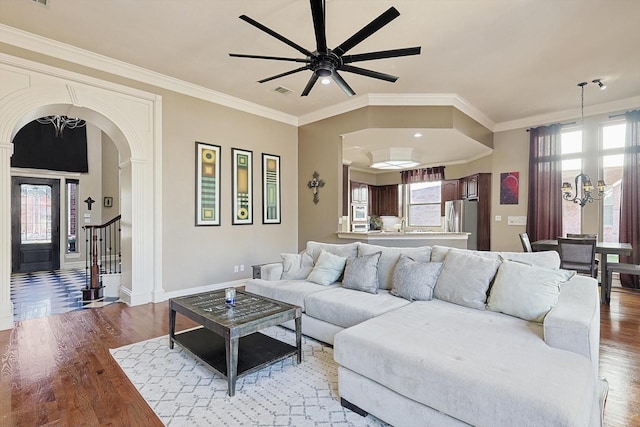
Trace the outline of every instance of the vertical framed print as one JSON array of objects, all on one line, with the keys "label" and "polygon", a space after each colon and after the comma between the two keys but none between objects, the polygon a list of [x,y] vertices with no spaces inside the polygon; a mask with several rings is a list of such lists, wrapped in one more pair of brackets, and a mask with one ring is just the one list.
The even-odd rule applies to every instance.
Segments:
[{"label": "vertical framed print", "polygon": [[281,224],[281,190],[280,167],[280,156],[262,153],[262,186],[263,214],[263,224]]},{"label": "vertical framed print", "polygon": [[232,148],[232,225],[253,224],[253,197],[252,184],[253,180],[252,173],[252,151],[238,149]]},{"label": "vertical framed print", "polygon": [[212,225],[215,226],[220,226],[220,168],[221,162],[220,158],[221,146],[197,142],[196,143],[196,226]]}]

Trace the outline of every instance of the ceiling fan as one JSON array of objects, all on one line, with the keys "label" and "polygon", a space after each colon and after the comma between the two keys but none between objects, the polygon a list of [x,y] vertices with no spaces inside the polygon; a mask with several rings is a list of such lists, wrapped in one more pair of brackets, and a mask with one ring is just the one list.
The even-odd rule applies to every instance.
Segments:
[{"label": "ceiling fan", "polygon": [[347,72],[391,82],[395,82],[399,77],[350,65],[355,62],[414,55],[419,55],[422,47],[414,47],[380,51],[350,55],[345,55],[348,51],[392,21],[400,15],[397,9],[391,7],[333,50],[327,47],[325,24],[325,0],[310,0],[311,10],[317,47],[315,51],[310,51],[245,15],[241,15],[239,18],[304,54],[306,58],[293,58],[230,53],[230,57],[262,59],[305,63],[302,67],[260,80],[259,83],[263,83],[306,70],[311,70],[313,73],[301,95],[305,97],[309,94],[319,77],[327,78],[331,77],[340,88],[349,96],[355,95],[354,91],[340,75],[339,71]]}]

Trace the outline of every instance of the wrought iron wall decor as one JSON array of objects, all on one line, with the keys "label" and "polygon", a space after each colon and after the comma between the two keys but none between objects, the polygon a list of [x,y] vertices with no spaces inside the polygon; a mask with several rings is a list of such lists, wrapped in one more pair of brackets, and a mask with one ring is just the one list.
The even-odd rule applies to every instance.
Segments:
[{"label": "wrought iron wall decor", "polygon": [[319,175],[317,171],[314,171],[312,180],[308,182],[307,186],[312,190],[313,194],[313,201],[316,205],[319,201],[318,190],[325,185],[325,182],[321,179],[319,179]]}]

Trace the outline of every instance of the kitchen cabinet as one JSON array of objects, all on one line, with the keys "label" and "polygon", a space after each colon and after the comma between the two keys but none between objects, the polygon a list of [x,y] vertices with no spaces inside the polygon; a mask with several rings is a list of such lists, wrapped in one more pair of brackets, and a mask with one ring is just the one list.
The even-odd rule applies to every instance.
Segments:
[{"label": "kitchen cabinet", "polygon": [[469,200],[474,200],[478,199],[479,187],[478,189],[479,181],[479,174],[475,174],[470,176],[466,178],[467,182],[467,197],[465,197]]},{"label": "kitchen cabinet", "polygon": [[369,192],[367,183],[363,183],[351,181],[351,203],[362,204],[368,204],[368,194]]},{"label": "kitchen cabinet", "polygon": [[383,186],[369,186],[369,210],[372,215],[385,216],[399,216],[398,203],[398,185],[387,185]]},{"label": "kitchen cabinet", "polygon": [[446,201],[456,200],[460,199],[460,180],[446,180],[441,182],[441,216],[444,216],[444,205]]},{"label": "kitchen cabinet", "polygon": [[478,220],[477,243],[478,250],[491,250],[490,238],[491,222],[491,173],[479,173],[458,179],[461,199],[474,200],[478,202]]}]

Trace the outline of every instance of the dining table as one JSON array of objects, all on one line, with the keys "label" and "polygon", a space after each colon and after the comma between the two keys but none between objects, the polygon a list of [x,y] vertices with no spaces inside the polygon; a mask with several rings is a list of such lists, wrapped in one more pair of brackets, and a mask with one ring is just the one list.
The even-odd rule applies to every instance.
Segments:
[{"label": "dining table", "polygon": [[[607,256],[611,254],[627,256],[631,255],[632,251],[632,246],[630,243],[604,242],[598,241],[596,244],[596,253],[601,254],[600,265],[601,289],[601,304],[609,304],[610,300],[611,284],[608,279],[608,263]],[[550,240],[540,240],[532,242],[531,244],[533,251],[558,250],[558,241],[549,239]]]}]

